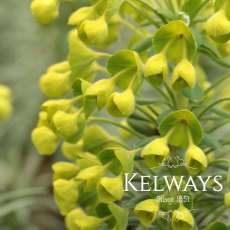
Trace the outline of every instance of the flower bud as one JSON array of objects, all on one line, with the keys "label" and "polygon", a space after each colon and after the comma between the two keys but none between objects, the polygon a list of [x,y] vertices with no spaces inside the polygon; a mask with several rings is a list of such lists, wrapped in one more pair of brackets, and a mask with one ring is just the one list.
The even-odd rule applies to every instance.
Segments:
[{"label": "flower bud", "polygon": [[76,203],[79,196],[77,188],[77,183],[73,181],[70,181],[62,179],[57,179],[59,180],[54,181],[53,185],[54,187],[54,195],[56,203],[60,210],[61,215],[65,215],[76,207]]},{"label": "flower bud", "polygon": [[53,179],[54,181],[58,179],[70,179],[76,176],[77,173],[79,169],[76,164],[71,163],[67,162],[58,162],[52,165],[52,170],[53,168],[54,174]]},{"label": "flower bud", "polygon": [[78,130],[77,121],[78,117],[78,113],[74,114],[69,114],[63,111],[58,111],[54,114],[53,119],[53,123],[56,130],[59,134],[65,137],[69,137],[75,134]]},{"label": "flower bud", "polygon": [[12,110],[13,110],[11,105],[9,101],[9,100],[4,99],[0,98],[0,121],[1,121],[10,116],[12,112]]},{"label": "flower bud", "polygon": [[159,210],[159,204],[157,200],[152,199],[148,199],[146,200],[145,200],[136,205],[134,209],[134,213],[138,216],[139,222],[140,220],[141,224],[146,225],[152,224],[156,218],[157,214]]},{"label": "flower bud", "polygon": [[57,100],[49,100],[43,103],[42,106],[41,105],[43,111],[47,112],[47,118],[50,123],[51,119],[56,112],[60,110],[67,111],[71,108],[71,100],[63,99],[59,99]]},{"label": "flower bud", "polygon": [[165,81],[167,73],[168,66],[167,65],[167,60],[164,54],[162,53],[158,53],[160,54],[157,54],[148,59],[144,69],[144,75],[153,86],[156,86],[161,84]]},{"label": "flower bud", "polygon": [[226,206],[230,208],[230,192],[229,192],[225,194],[224,198],[224,202]]},{"label": "flower bud", "polygon": [[0,100],[5,99],[6,100],[10,100],[11,96],[11,92],[9,88],[3,85],[0,85]]},{"label": "flower bud", "polygon": [[195,69],[193,65],[186,59],[184,59],[178,63],[173,72],[172,77],[172,85],[175,90],[181,90],[186,87],[192,88],[195,86],[196,78],[195,73]]},{"label": "flower bud", "polygon": [[122,178],[121,176],[117,176],[119,177],[111,178],[105,177],[101,178],[97,185],[97,191],[100,202],[101,201],[105,203],[113,203],[114,201],[121,200],[124,194],[123,183]]},{"label": "flower bud", "polygon": [[100,226],[103,221],[103,220],[93,216],[87,216],[82,209],[78,208],[77,208],[68,213],[65,219],[65,222],[68,230],[95,230],[99,229]]},{"label": "flower bud", "polygon": [[68,230],[74,230],[78,229],[78,228],[75,223],[76,220],[81,218],[85,216],[86,216],[86,215],[82,209],[78,208],[76,209],[75,209],[71,211],[66,215],[65,219],[65,223]]},{"label": "flower bud", "polygon": [[222,9],[217,12],[207,21],[206,26],[205,24],[207,34],[215,41],[218,42],[223,43],[227,42],[230,38],[230,20],[228,20],[225,13],[223,9]]},{"label": "flower bud", "polygon": [[69,18],[68,23],[70,25],[74,25],[81,26],[79,25],[85,21],[85,20],[89,19],[93,19],[93,16],[95,16],[94,9],[94,7],[90,6],[88,7],[82,7],[76,11],[71,14]]},{"label": "flower bud", "polygon": [[105,171],[105,167],[103,166],[93,166],[88,168],[87,168],[79,172],[79,173],[76,178],[76,179],[84,182],[85,183],[84,188],[85,192],[87,192],[91,191],[95,189],[96,185],[101,177],[103,176]]},{"label": "flower bud", "polygon": [[192,215],[189,210],[184,207],[183,204],[180,204],[179,208],[173,212],[172,217],[172,226],[173,230],[184,230],[193,229],[194,225],[194,220]]},{"label": "flower bud", "polygon": [[164,138],[159,138],[154,140],[144,147],[141,153],[141,157],[144,158],[145,164],[150,168],[158,167],[169,154],[170,151],[168,146],[167,143],[167,139],[163,137]]},{"label": "flower bud", "polygon": [[68,61],[64,61],[62,62],[56,63],[52,65],[48,68],[47,72],[51,72],[60,73],[60,74],[62,73],[66,73],[70,71],[69,61],[68,63]]},{"label": "flower bud", "polygon": [[185,161],[188,167],[189,172],[193,174],[197,174],[201,171],[204,171],[207,167],[207,160],[206,156],[202,150],[197,146],[192,144],[192,145],[189,146],[185,154]]},{"label": "flower bud", "polygon": [[71,87],[70,80],[70,72],[64,73],[49,72],[41,76],[40,81],[40,87],[43,93],[47,95],[49,97],[57,97],[65,95],[66,93],[70,91]]},{"label": "flower bud", "polygon": [[132,114],[135,108],[135,97],[131,89],[128,89],[121,93],[115,92],[109,97],[109,98],[106,105],[107,111],[112,116],[117,118],[128,117]]},{"label": "flower bud", "polygon": [[100,229],[100,226],[103,222],[103,220],[99,218],[92,216],[82,216],[81,218],[77,217],[79,218],[75,219],[75,223],[77,228],[75,229],[84,230],[96,230]]},{"label": "flower bud", "polygon": [[45,126],[49,127],[49,124],[47,118],[47,112],[42,111],[42,112],[39,113],[39,117],[37,125],[37,127]]},{"label": "flower bud", "polygon": [[65,157],[70,160],[76,160],[78,155],[78,153],[83,151],[83,142],[81,141],[77,141],[79,142],[73,143],[63,142],[62,147],[62,151]]},{"label": "flower bud", "polygon": [[86,96],[91,97],[89,98],[93,97],[95,98],[97,107],[98,109],[102,109],[105,105],[110,95],[113,93],[114,89],[114,84],[112,80],[110,79],[103,79],[98,81],[89,87],[86,91]]},{"label": "flower bud", "polygon": [[50,155],[54,153],[57,147],[58,141],[58,137],[54,134],[52,130],[45,126],[40,126],[42,127],[35,128],[32,132],[32,141],[38,152],[43,155]]},{"label": "flower bud", "polygon": [[33,16],[42,24],[47,24],[51,22],[57,18],[59,14],[58,10],[59,6],[59,0],[33,0],[31,4],[31,11]]},{"label": "flower bud", "polygon": [[104,42],[107,39],[108,35],[108,25],[106,21],[105,16],[101,16],[101,17],[95,20],[85,20],[80,26],[78,30],[78,34],[80,39],[86,42],[94,44],[100,44]]}]

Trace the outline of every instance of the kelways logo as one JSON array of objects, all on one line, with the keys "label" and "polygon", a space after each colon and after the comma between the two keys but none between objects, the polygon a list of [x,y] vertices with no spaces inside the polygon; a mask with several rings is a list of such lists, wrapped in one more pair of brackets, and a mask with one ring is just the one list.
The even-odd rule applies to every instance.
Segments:
[{"label": "kelways logo", "polygon": [[[139,173],[134,173],[131,175],[128,173],[124,173],[125,179],[125,191],[130,191],[130,189],[141,192],[147,192],[151,191],[158,192],[162,192],[166,190],[170,191],[175,188],[178,191],[192,191],[196,192],[203,191],[207,191],[207,185],[212,184],[213,191],[218,192],[223,190],[223,186],[221,183],[222,179],[223,179],[221,175],[211,176],[197,176],[193,177],[191,176],[187,177],[183,175],[181,176],[174,176],[170,175],[160,176],[140,175]],[[166,167],[169,169],[176,169],[180,167],[183,167],[195,169],[195,168],[190,167],[185,163],[183,159],[181,159],[177,156],[173,160],[169,155],[165,160],[160,163],[158,167],[154,167],[154,169],[162,167]],[[140,183],[138,187],[133,183],[139,181]],[[175,164],[170,163],[174,160]]]},{"label": "kelways logo", "polygon": [[[222,175],[208,176],[191,176],[190,174],[184,175],[178,175],[181,174],[187,174],[185,168],[190,168],[184,161],[177,156],[172,159],[169,155],[163,162],[162,162],[157,166],[153,169],[160,168],[158,174],[162,176],[154,175],[142,175],[139,173],[128,174],[130,173],[124,173],[124,190],[127,192],[140,192],[144,194],[146,193],[146,197],[150,196],[153,199],[157,201],[160,205],[159,216],[171,223],[173,215],[176,219],[180,218],[177,216],[184,216],[188,215],[188,212],[192,212],[198,208],[198,204],[193,204],[192,192],[209,192],[216,193],[222,192],[223,188],[223,179]],[[178,206],[182,208],[178,214],[177,212]],[[167,173],[171,175],[163,175]],[[196,208],[192,207],[196,206]]]}]

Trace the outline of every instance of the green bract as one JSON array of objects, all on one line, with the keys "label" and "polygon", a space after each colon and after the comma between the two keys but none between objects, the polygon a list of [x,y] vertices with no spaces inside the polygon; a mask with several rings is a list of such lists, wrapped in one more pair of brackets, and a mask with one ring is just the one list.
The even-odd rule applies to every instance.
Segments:
[{"label": "green bract", "polygon": [[189,144],[189,135],[191,135],[193,140],[195,144],[199,144],[203,136],[203,132],[200,124],[198,120],[193,113],[188,110],[182,110],[171,113],[163,119],[160,123],[159,127],[159,131],[161,135],[165,135],[169,133],[168,143],[173,145],[182,147],[186,148]]},{"label": "green bract", "polygon": [[129,50],[121,50],[108,59],[107,66],[107,68],[109,72],[114,79],[116,84],[119,88],[124,90],[128,88],[129,87],[135,92],[139,89],[142,83],[143,79],[142,64],[139,56],[136,52]]},{"label": "green bract", "polygon": [[155,34],[153,40],[153,44],[155,48],[158,52],[162,52],[164,50],[168,58],[173,60],[177,62],[184,58],[184,54],[186,54],[189,59],[191,60],[195,54],[197,48],[195,40],[192,33],[183,21],[172,21],[167,24],[161,27]]}]

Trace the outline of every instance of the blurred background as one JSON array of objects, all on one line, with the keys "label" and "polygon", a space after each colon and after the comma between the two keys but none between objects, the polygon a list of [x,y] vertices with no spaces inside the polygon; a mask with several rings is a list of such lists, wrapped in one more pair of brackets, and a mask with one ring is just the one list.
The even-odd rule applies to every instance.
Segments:
[{"label": "blurred background", "polygon": [[[64,60],[68,53],[67,36],[67,32],[70,28],[66,26],[68,15],[81,5],[82,0],[75,3],[62,5],[59,18],[54,23],[44,26],[39,25],[32,16],[30,12],[30,0],[17,1],[13,0],[0,0],[0,83],[10,87],[12,92],[14,112],[8,120],[0,124],[0,230],[64,230],[63,218],[59,215],[52,196],[52,175],[51,164],[61,158],[60,152],[50,157],[43,157],[38,155],[31,142],[31,130],[35,127],[41,103],[46,99],[39,89],[38,83],[40,75],[44,73],[51,64]],[[218,68],[212,63],[208,62],[204,59],[203,63],[208,73],[211,77],[226,71]],[[123,37],[127,38],[126,30],[122,29],[120,43],[114,48],[116,49],[125,47]],[[148,89],[147,93],[152,92],[152,88],[147,85]]]},{"label": "blurred background", "polygon": [[68,53],[68,46],[66,40],[68,27],[66,26],[68,15],[76,8],[79,3],[62,5],[61,14],[58,20],[50,25],[46,26],[39,25],[32,16],[30,12],[30,0],[17,1],[13,0],[0,0],[0,83],[10,87],[12,92],[14,112],[8,120],[0,124],[0,230],[52,230],[65,229],[62,218],[59,215],[50,190],[48,189],[52,183],[52,179],[51,164],[60,156],[46,157],[42,157],[38,155],[31,142],[31,130],[36,125],[38,112],[39,112],[41,103],[46,99],[39,90],[38,84],[40,75],[45,72],[48,66],[54,63],[65,59]]}]

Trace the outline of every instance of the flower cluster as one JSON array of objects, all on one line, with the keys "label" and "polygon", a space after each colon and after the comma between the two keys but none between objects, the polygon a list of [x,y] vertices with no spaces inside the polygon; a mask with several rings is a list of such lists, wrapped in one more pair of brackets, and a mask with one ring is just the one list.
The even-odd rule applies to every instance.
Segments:
[{"label": "flower cluster", "polygon": [[[67,161],[57,162],[52,166],[54,173],[53,179],[54,197],[61,213],[65,218],[66,227],[70,230],[83,229],[114,229],[125,230],[129,226],[147,225],[154,224],[162,226],[162,219],[158,218],[164,212],[170,215],[170,229],[177,230],[192,229],[195,225],[195,220],[191,212],[194,200],[213,199],[213,193],[197,195],[192,190],[184,191],[174,188],[170,191],[150,191],[154,184],[150,179],[143,194],[137,194],[133,191],[124,191],[124,175],[130,175],[137,172],[144,175],[166,173],[170,175],[185,174],[185,178],[205,173],[209,169],[208,160],[215,150],[229,142],[225,140],[217,140],[209,134],[228,123],[228,119],[218,125],[208,118],[212,115],[229,118],[228,108],[229,104],[228,89],[223,97],[216,97],[216,87],[229,78],[229,72],[212,86],[199,61],[199,51],[209,55],[218,63],[228,68],[230,64],[219,56],[216,49],[211,50],[213,44],[208,42],[207,37],[204,33],[204,24],[200,35],[196,25],[196,13],[198,9],[191,11],[191,0],[181,5],[181,1],[169,1],[172,5],[157,1],[153,4],[148,1],[93,0],[92,4],[79,8],[70,15],[68,24],[75,27],[70,32],[68,37],[69,49],[68,59],[51,66],[40,79],[40,87],[44,94],[51,98],[42,104],[37,125],[32,134],[32,141],[40,154],[49,155],[61,150]],[[31,7],[33,15],[43,24],[49,23],[58,16],[59,0],[33,0]],[[121,25],[126,26],[133,32],[128,48],[112,53],[105,50],[117,40]],[[216,1],[216,14],[226,18],[219,30],[228,28],[228,0]],[[167,168],[165,173],[159,166],[168,158],[173,159],[182,159],[185,163],[184,168]],[[211,29],[216,15],[206,23],[206,31],[216,41],[228,35],[229,31],[217,33]],[[142,97],[145,80],[153,87],[149,92],[154,92],[154,98],[146,98]],[[119,130],[111,130],[113,135],[109,134],[99,123],[116,126]],[[220,194],[221,205],[229,206],[229,194]],[[155,197],[159,195],[164,198],[174,198],[174,202],[166,204]],[[156,5],[167,8],[171,14],[158,11]],[[189,197],[187,201],[176,197]],[[223,103],[222,109],[214,106]],[[230,163],[222,159],[221,164]],[[210,166],[215,165],[216,161],[211,161]],[[136,180],[135,187],[142,181]],[[154,30],[148,29],[149,25],[153,26]],[[173,165],[173,160],[166,164]],[[168,75],[172,76],[170,81]]]}]

